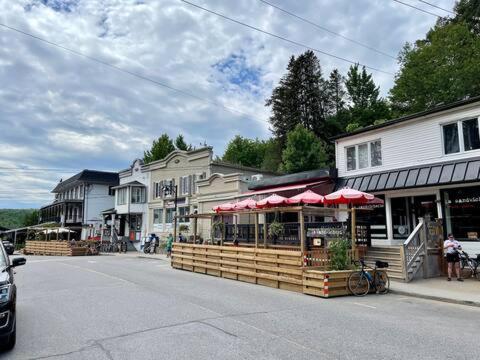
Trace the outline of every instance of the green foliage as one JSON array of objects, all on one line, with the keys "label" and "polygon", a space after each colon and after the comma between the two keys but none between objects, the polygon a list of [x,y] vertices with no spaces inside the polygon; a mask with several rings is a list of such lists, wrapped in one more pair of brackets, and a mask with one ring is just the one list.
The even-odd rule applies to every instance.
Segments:
[{"label": "green foliage", "polygon": [[168,135],[169,134],[164,133],[156,140],[154,140],[151,149],[144,152],[144,163],[147,164],[151,162],[165,158],[168,154],[175,150],[175,147],[172,140]]},{"label": "green foliage", "polygon": [[187,144],[184,139],[183,135],[179,134],[175,140],[175,146],[178,150],[189,151],[192,149],[192,146]]},{"label": "green foliage", "polygon": [[34,209],[0,209],[0,226],[10,229],[18,228],[28,226],[34,225],[38,224],[38,210]]},{"label": "green foliage", "polygon": [[189,230],[189,226],[185,224],[181,224],[179,227],[179,231],[182,232],[188,232]]},{"label": "green foliage", "polygon": [[330,243],[329,247],[329,251],[331,263],[331,270],[347,270],[350,266],[350,262],[348,257],[349,241],[347,240],[335,240]]},{"label": "green foliage", "polygon": [[268,230],[268,235],[271,237],[277,237],[284,233],[284,225],[276,220],[269,225]]},{"label": "green foliage", "polygon": [[211,233],[212,233],[211,235],[212,239],[214,239],[217,232],[223,233],[224,229],[224,223],[221,221],[217,221],[212,224]]},{"label": "green foliage", "polygon": [[317,138],[313,132],[306,129],[300,124],[298,124],[293,131],[288,133],[286,146],[282,154],[282,159],[281,170],[287,173],[292,173],[316,169],[327,166],[327,157],[325,144],[321,140]]},{"label": "green foliage", "polygon": [[417,41],[415,45],[406,44],[400,54],[400,60],[401,68],[396,77],[394,86],[390,92],[390,98],[395,111],[400,114],[422,111],[441,103],[449,103],[480,94],[480,37],[470,30],[466,22],[452,22],[445,25],[439,25],[429,32],[425,40]]},{"label": "green foliage", "polygon": [[300,124],[307,129],[311,130],[325,141],[329,138],[329,134],[325,132],[325,125],[328,106],[328,94],[326,82],[323,78],[319,61],[312,51],[307,51],[296,58],[292,55],[287,67],[287,73],[281,78],[278,86],[274,88],[271,97],[266,100],[266,106],[271,106],[272,110],[270,121],[274,135],[284,144],[288,133],[294,129],[297,124]]},{"label": "green foliage", "polygon": [[347,124],[346,131],[348,132],[352,132],[357,130],[361,128],[360,124],[355,122],[354,122]]},{"label": "green foliage", "polygon": [[224,161],[245,166],[260,168],[264,158],[266,146],[265,142],[258,139],[250,139],[237,135],[229,142],[222,159]]},{"label": "green foliage", "polygon": [[453,19],[449,20],[454,23],[465,23],[472,32],[476,35],[480,35],[480,0],[459,0],[455,6],[455,11],[456,15]]},{"label": "green foliage", "polygon": [[265,142],[265,146],[264,155],[260,169],[268,171],[275,172],[279,171],[279,168],[282,161],[282,146],[280,141],[276,139],[272,138]]}]

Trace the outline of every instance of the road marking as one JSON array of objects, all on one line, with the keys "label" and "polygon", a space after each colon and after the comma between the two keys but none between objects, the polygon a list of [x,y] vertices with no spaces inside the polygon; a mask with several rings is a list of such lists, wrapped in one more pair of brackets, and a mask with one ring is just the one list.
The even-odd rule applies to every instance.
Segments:
[{"label": "road marking", "polygon": [[365,304],[354,302],[353,304],[360,306],[366,307],[374,309],[378,308],[377,307]]}]

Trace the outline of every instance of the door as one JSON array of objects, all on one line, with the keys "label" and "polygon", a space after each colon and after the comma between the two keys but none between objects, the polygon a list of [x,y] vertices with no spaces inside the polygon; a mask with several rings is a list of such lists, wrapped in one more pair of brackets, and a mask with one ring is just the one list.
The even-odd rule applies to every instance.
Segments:
[{"label": "door", "polygon": [[417,225],[418,223],[418,218],[422,218],[429,217],[433,219],[438,217],[438,211],[436,201],[436,195],[426,195],[424,196],[417,196],[413,197],[412,202],[412,224]]}]

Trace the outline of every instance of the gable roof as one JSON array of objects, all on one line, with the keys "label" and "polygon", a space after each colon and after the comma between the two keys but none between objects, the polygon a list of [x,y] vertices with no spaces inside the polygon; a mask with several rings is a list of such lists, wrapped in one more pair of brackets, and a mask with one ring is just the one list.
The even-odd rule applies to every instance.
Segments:
[{"label": "gable roof", "polygon": [[343,133],[337,136],[331,137],[331,140],[335,140],[355,135],[374,130],[386,127],[403,122],[414,119],[452,109],[480,101],[480,96],[476,96],[468,99],[462,100],[447,104],[443,105],[436,106],[430,109],[387,121],[381,124],[367,126],[357,130],[347,133]]},{"label": "gable roof", "polygon": [[77,174],[63,181],[60,181],[57,185],[52,191],[52,193],[56,193],[61,192],[74,185],[74,183],[79,182],[94,184],[113,185],[118,185],[119,181],[119,177],[118,173],[114,172],[109,172],[85,169]]}]

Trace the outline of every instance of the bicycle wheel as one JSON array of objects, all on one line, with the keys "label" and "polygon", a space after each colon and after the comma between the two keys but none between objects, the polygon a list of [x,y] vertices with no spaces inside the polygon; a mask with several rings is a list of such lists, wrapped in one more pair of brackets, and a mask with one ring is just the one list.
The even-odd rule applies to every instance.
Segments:
[{"label": "bicycle wheel", "polygon": [[368,279],[364,272],[360,272],[355,272],[350,275],[348,279],[348,287],[351,293],[355,295],[356,296],[362,296],[367,295],[370,289],[370,284]]},{"label": "bicycle wheel", "polygon": [[388,275],[386,271],[378,270],[375,272],[375,276],[374,278],[376,289],[379,294],[384,294],[388,293],[389,289],[389,284],[390,284]]}]

